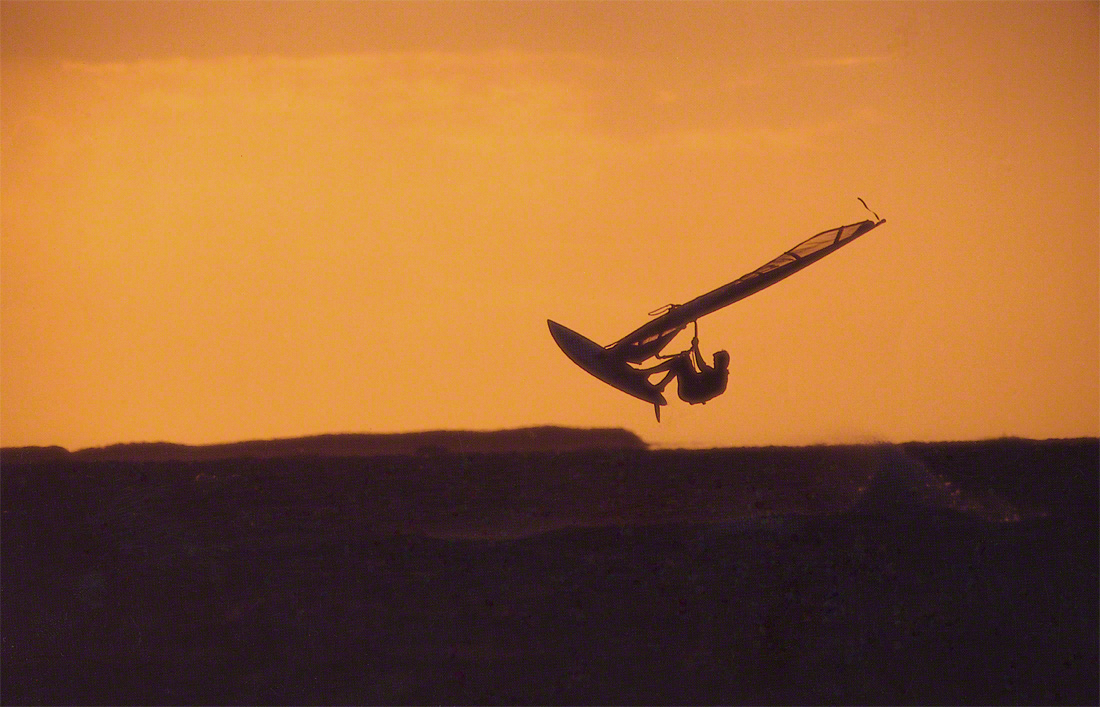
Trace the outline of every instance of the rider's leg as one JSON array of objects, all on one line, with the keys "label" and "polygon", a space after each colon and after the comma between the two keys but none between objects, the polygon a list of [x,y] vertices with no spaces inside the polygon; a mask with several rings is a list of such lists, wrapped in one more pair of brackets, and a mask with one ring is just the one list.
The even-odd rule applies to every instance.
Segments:
[{"label": "rider's leg", "polygon": [[665,388],[671,380],[677,376],[677,371],[669,371],[661,381],[654,385],[658,391],[663,392]]},{"label": "rider's leg", "polygon": [[675,364],[675,360],[680,354],[677,355],[668,359],[661,363],[649,368],[643,369],[634,369],[646,376],[652,375],[652,374],[668,370]]}]

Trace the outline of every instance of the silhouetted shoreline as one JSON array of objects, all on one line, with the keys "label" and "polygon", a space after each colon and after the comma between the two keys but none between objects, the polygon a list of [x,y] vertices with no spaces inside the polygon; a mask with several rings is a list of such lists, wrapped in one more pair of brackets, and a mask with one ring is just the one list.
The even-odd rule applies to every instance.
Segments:
[{"label": "silhouetted shoreline", "polygon": [[60,446],[0,447],[0,463],[31,463],[70,460],[81,461],[196,461],[241,458],[268,458],[306,456],[331,457],[367,457],[371,456],[560,451],[646,449],[648,445],[635,434],[620,428],[575,428],[552,426],[485,431],[443,430],[401,433],[357,433],[327,434],[265,440],[252,440],[204,445],[189,445],[167,442],[123,443],[70,451]]},{"label": "silhouetted shoreline", "polygon": [[[411,456],[416,455],[645,450],[651,447],[636,434],[623,428],[576,428],[556,426],[541,426],[498,430],[438,430],[398,433],[339,433],[197,445],[168,442],[132,442],[70,450],[58,445],[0,447],[0,463],[14,464],[43,463],[63,461],[180,462],[255,458]],[[1006,437],[998,439],[900,443],[893,446],[915,449],[964,449],[978,445],[1009,443],[1036,445],[1087,442],[1094,438],[1033,439]],[[713,449],[799,449],[875,447],[879,444],[818,444],[814,445],[773,445],[761,447],[717,447]]]}]

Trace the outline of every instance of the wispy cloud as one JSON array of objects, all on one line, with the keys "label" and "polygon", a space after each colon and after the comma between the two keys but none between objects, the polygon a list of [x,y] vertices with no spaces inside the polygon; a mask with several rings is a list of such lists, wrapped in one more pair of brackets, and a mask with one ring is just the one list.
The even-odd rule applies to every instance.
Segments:
[{"label": "wispy cloud", "polygon": [[398,52],[297,58],[274,56],[197,59],[181,58],[110,63],[64,62],[63,70],[92,77],[115,89],[129,89],[138,94],[154,94],[163,100],[173,93],[180,103],[184,97],[198,98],[212,107],[225,107],[225,101],[240,101],[251,104],[268,99],[287,109],[322,100],[330,105],[341,104],[359,116],[369,115],[402,119],[447,118],[450,122],[507,117],[534,111],[562,108],[575,98],[548,63],[576,65],[584,57],[539,55],[505,51],[469,53],[427,52]]},{"label": "wispy cloud", "polygon": [[[658,86],[648,80],[623,82],[622,73],[654,77],[654,66],[640,72],[635,65],[582,53],[476,52],[388,52],[310,57],[260,57],[180,58],[109,63],[67,62],[64,70],[86,76],[102,87],[101,98],[142,113],[182,123],[223,122],[222,115],[249,121],[249,142],[261,135],[284,135],[286,125],[301,139],[306,125],[323,142],[335,135],[355,135],[354,141],[393,145],[425,142],[491,154],[506,151],[569,148],[619,159],[633,154],[811,150],[829,142],[830,138],[876,119],[872,115],[848,113],[843,119],[804,120],[768,91],[748,97],[736,94],[746,89],[758,91],[789,76],[767,72],[719,79],[712,85],[696,76],[666,75]],[[805,59],[785,66],[846,69],[890,61],[894,54],[872,54]],[[730,110],[730,102],[751,103],[751,110]],[[778,118],[762,123],[760,115],[769,110]]]},{"label": "wispy cloud", "polygon": [[772,153],[781,152],[801,152],[818,149],[831,143],[836,137],[879,121],[881,117],[876,111],[868,110],[856,110],[843,119],[808,122],[786,126],[763,126],[749,127],[732,125],[705,129],[693,128],[672,131],[656,144],[662,147],[688,152],[733,152],[760,151]]},{"label": "wispy cloud", "polygon": [[793,62],[794,66],[802,68],[858,68],[887,63],[899,57],[898,51],[881,54],[859,54],[809,58]]}]

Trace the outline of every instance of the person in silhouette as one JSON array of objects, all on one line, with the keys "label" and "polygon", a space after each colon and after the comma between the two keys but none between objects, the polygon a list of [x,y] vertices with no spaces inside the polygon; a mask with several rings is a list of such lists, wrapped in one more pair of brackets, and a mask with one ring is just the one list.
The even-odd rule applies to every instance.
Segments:
[{"label": "person in silhouette", "polygon": [[[653,367],[638,371],[647,377],[667,370],[667,375],[653,386],[661,393],[673,378],[677,378],[677,391],[680,399],[690,404],[705,403],[723,393],[727,389],[730,355],[722,349],[713,355],[713,366],[707,364],[699,348],[699,341],[697,335],[692,340],[691,348],[674,355],[667,360]],[[659,421],[659,405],[657,411]]]}]

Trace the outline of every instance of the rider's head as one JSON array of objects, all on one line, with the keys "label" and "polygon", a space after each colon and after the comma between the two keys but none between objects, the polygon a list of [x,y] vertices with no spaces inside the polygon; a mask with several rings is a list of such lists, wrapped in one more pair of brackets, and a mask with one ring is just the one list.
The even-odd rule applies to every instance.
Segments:
[{"label": "rider's head", "polygon": [[718,350],[713,357],[715,368],[723,370],[728,369],[730,359],[730,355],[724,350]]}]

